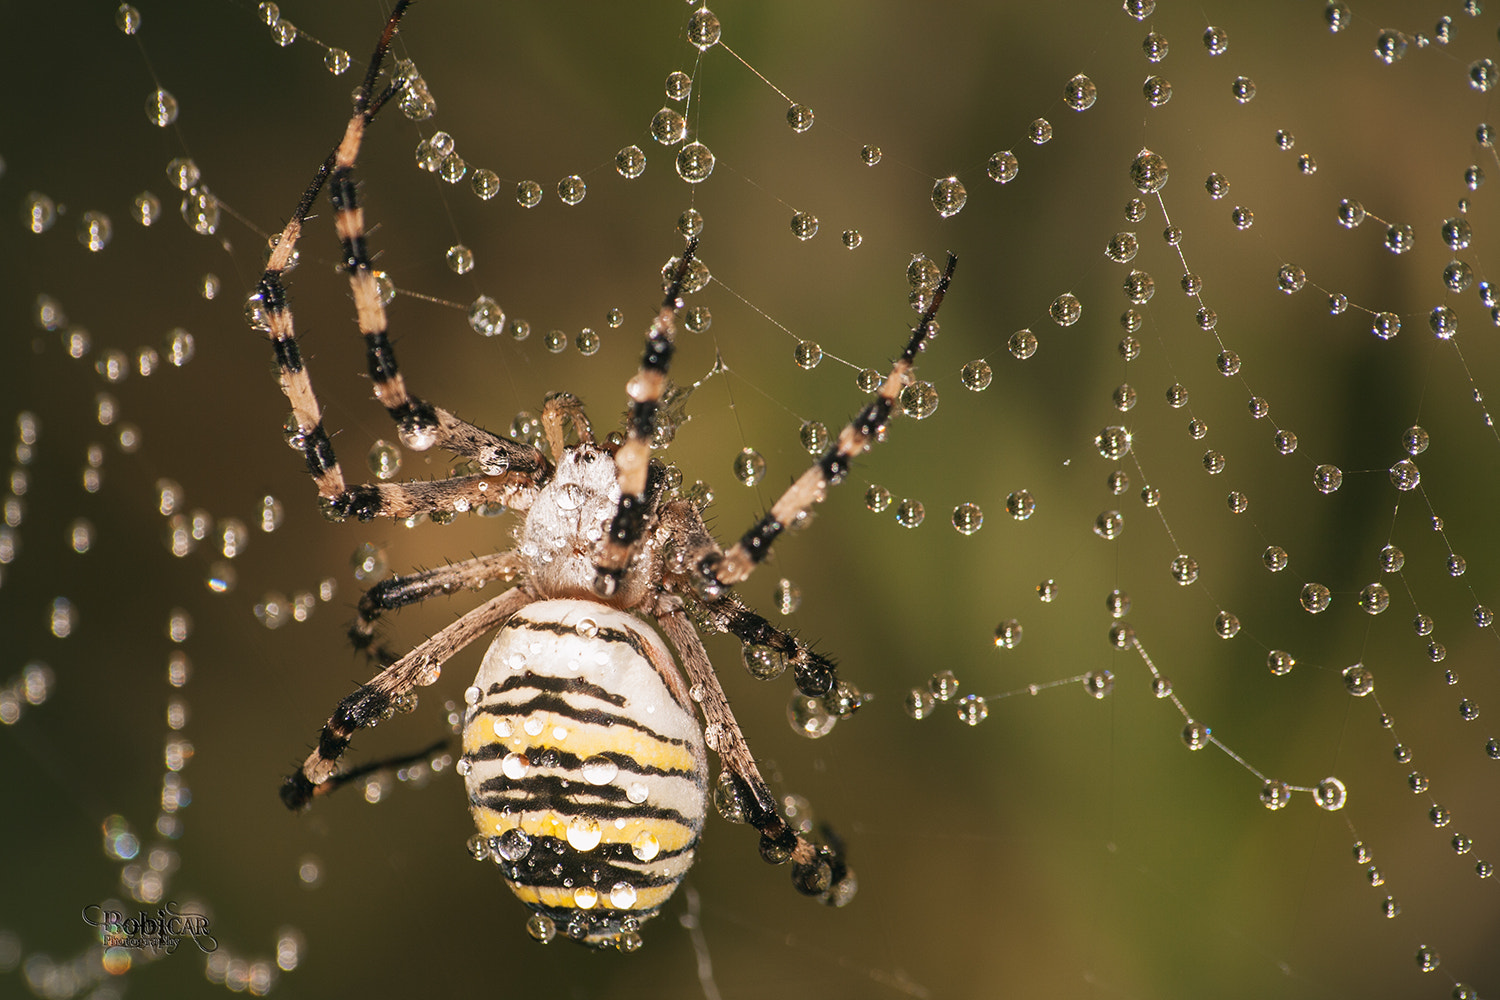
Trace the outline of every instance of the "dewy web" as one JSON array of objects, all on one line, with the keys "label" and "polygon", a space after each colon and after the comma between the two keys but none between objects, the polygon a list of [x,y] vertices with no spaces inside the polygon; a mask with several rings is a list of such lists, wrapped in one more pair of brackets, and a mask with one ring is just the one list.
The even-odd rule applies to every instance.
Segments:
[{"label": "dewy web", "polygon": [[[864,702],[857,715],[755,678],[775,671],[777,650],[698,630],[748,738],[770,809],[762,819],[812,842],[826,825],[859,873],[859,894],[835,910],[801,904],[712,809],[684,887],[645,932],[641,954],[571,961],[561,944],[540,948],[521,929],[457,791],[466,757],[453,735],[490,697],[465,697],[483,645],[453,659],[412,715],[360,734],[338,779],[342,793],[293,820],[268,793],[332,705],[370,679],[345,630],[383,659],[398,659],[495,595],[464,592],[478,577],[437,570],[504,563],[523,518],[489,496],[329,524],[311,502],[301,461],[274,440],[286,412],[266,380],[265,298],[248,298],[279,251],[303,359],[348,483],[390,497],[511,474],[489,455],[453,462],[372,402],[333,213],[321,197],[294,246],[284,244],[288,211],[348,119],[350,91],[387,13],[364,1],[327,5],[226,3],[189,24],[178,11],[121,5],[76,20],[38,7],[17,12],[6,50],[17,126],[1,143],[10,465],[0,527],[0,601],[11,655],[0,665],[0,725],[17,816],[9,831],[0,974],[36,996],[118,995],[207,979],[239,993],[353,983],[392,991],[501,968],[516,987],[628,995],[641,975],[676,994],[800,993],[948,996],[999,985],[1141,996],[1489,996],[1499,992],[1496,498],[1500,445],[1488,403],[1499,370],[1493,147],[1500,20],[1480,3],[651,4],[576,16],[537,4],[491,10],[422,1],[408,14],[381,84],[393,103],[365,137],[358,164],[373,301],[390,314],[390,344],[421,398],[549,457],[587,445],[548,392],[582,400],[601,446],[631,440],[661,465],[655,485],[705,517],[765,635],[795,636]],[[219,947],[166,954],[103,939],[80,908],[205,913]],[[695,239],[669,376],[653,387],[657,421],[632,431],[643,333]],[[875,446],[850,452],[843,486],[781,508],[776,498],[840,441],[840,428],[884,392],[894,397]],[[898,351],[931,304],[950,250],[964,262],[906,379],[887,384]],[[359,596],[429,570],[434,600],[370,613]],[[89,69],[90,86],[37,89],[55,46]],[[774,550],[745,578],[756,536],[735,533],[779,509]],[[312,424],[293,417],[284,435],[305,453]]]}]

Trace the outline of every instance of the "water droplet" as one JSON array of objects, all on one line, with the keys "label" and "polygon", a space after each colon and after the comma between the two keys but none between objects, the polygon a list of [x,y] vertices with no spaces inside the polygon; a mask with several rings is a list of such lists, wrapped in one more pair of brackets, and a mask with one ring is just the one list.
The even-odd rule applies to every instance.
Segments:
[{"label": "water droplet", "polygon": [[1230,639],[1237,635],[1241,627],[1240,621],[1235,614],[1225,611],[1220,611],[1216,616],[1214,624],[1215,633],[1221,638]]},{"label": "water droplet", "polygon": [[1082,683],[1087,693],[1095,699],[1102,699],[1106,697],[1113,691],[1114,676],[1112,672],[1107,670],[1089,672],[1084,675]]},{"label": "water droplet", "polygon": [[813,110],[806,105],[794,103],[789,106],[786,115],[787,122],[794,132],[801,133],[805,132],[813,126],[815,117]]},{"label": "water droplet", "polygon": [[983,513],[979,506],[972,503],[966,502],[954,507],[952,514],[952,522],[954,527],[960,534],[971,535],[977,532],[983,525]]},{"label": "water droplet", "polygon": [[572,206],[579,204],[586,197],[587,187],[582,178],[577,175],[570,175],[560,180],[557,185],[558,198],[565,204]]},{"label": "water droplet", "polygon": [[1029,519],[1035,511],[1036,503],[1032,495],[1026,490],[1020,490],[1009,493],[1006,499],[1006,510],[1015,520],[1022,521]]},{"label": "water droplet", "polygon": [[1384,244],[1390,251],[1396,254],[1403,254],[1411,250],[1414,244],[1414,230],[1410,225],[1400,224],[1395,224],[1388,227],[1384,239]]},{"label": "water droplet", "polygon": [[555,937],[556,929],[554,921],[550,918],[540,913],[533,913],[526,922],[526,929],[529,935],[539,942],[548,943]]},{"label": "water droplet", "polygon": [[1173,91],[1170,81],[1160,75],[1151,75],[1146,78],[1142,86],[1142,93],[1150,107],[1161,107],[1168,103],[1171,99]]},{"label": "water droplet", "polygon": [[445,259],[447,265],[454,273],[462,275],[472,271],[474,264],[474,256],[471,250],[461,244],[456,244],[446,250]]},{"label": "water droplet", "polygon": [[1149,61],[1154,63],[1162,61],[1169,53],[1169,42],[1164,36],[1152,30],[1144,37],[1142,44],[1142,48]]},{"label": "water droplet", "polygon": [[677,174],[688,183],[697,184],[705,180],[712,174],[715,164],[715,157],[711,150],[700,142],[694,141],[683,146],[678,152],[675,163]]},{"label": "water droplet", "polygon": [[811,697],[795,691],[788,703],[787,712],[788,719],[794,731],[801,735],[811,739],[821,738],[831,732],[838,720],[837,716],[828,711],[820,698]]},{"label": "water droplet", "polygon": [[517,184],[516,195],[517,203],[524,208],[535,208],[541,203],[543,192],[541,185],[533,180],[523,180]]},{"label": "water droplet", "polygon": [[78,233],[79,242],[87,249],[93,252],[101,251],[107,246],[112,238],[112,225],[108,216],[103,213],[95,211],[86,211],[80,218]]},{"label": "water droplet", "polygon": [[660,844],[658,839],[652,832],[644,832],[636,837],[631,844],[632,853],[637,860],[644,861],[649,861],[654,859],[660,851]]},{"label": "water droplet", "polygon": [[1253,225],[1254,219],[1253,211],[1245,207],[1237,206],[1231,211],[1231,221],[1235,228],[1242,231],[1248,229]]},{"label": "water droplet", "polygon": [[1160,191],[1167,182],[1169,174],[1167,163],[1164,158],[1148,149],[1143,149],[1130,165],[1130,178],[1133,185],[1143,193],[1152,193]]},{"label": "water droplet", "polygon": [[930,692],[919,688],[913,688],[906,696],[903,701],[903,706],[907,714],[915,720],[919,721],[928,717],[932,712],[935,706],[936,700]]},{"label": "water droplet", "polygon": [[1319,583],[1311,582],[1304,585],[1299,595],[1299,602],[1304,609],[1312,614],[1319,614],[1326,610],[1331,605],[1331,593],[1327,587]]},{"label": "water droplet", "polygon": [[[1017,619],[1008,619],[999,623],[994,630],[994,643],[996,648],[1013,649],[1017,647],[1023,638],[1023,626]],[[1051,581],[1037,587],[1040,595],[1045,588],[1050,593],[1055,593],[1055,587],[1047,588]],[[1051,599],[1046,596],[1041,597],[1045,603]]]},{"label": "water droplet", "polygon": [[1291,796],[1290,788],[1283,782],[1272,780],[1265,780],[1259,792],[1260,801],[1268,810],[1277,811],[1289,804]]},{"label": "water droplet", "polygon": [[733,471],[735,476],[739,481],[748,486],[753,486],[762,481],[766,468],[766,462],[757,450],[748,447],[741,450],[736,456],[733,463]]},{"label": "water droplet", "polygon": [[139,31],[142,19],[139,10],[130,4],[123,3],[116,9],[115,21],[117,28],[127,35],[133,35]]},{"label": "water droplet", "polygon": [[1361,590],[1357,600],[1360,608],[1370,615],[1377,615],[1382,613],[1389,607],[1390,597],[1388,589],[1379,583],[1372,583]]},{"label": "water droplet", "polygon": [[1228,42],[1227,32],[1222,28],[1211,26],[1204,31],[1203,42],[1210,56],[1218,56],[1227,52]]},{"label": "water droplet", "polygon": [[1036,118],[1028,125],[1028,137],[1035,145],[1043,145],[1053,138],[1053,128],[1050,122],[1043,118]]},{"label": "water droplet", "polygon": [[1105,252],[1107,258],[1117,263],[1123,263],[1131,261],[1138,253],[1139,243],[1135,233],[1131,232],[1119,232],[1109,239]]},{"label": "water droplet", "polygon": [[1408,459],[1403,459],[1390,467],[1389,474],[1392,483],[1398,490],[1409,491],[1416,488],[1420,482],[1420,472],[1416,464]]},{"label": "water droplet", "polygon": [[939,396],[934,384],[924,381],[916,381],[904,387],[899,394],[898,398],[904,413],[916,420],[923,420],[933,415],[939,404]]},{"label": "water droplet", "polygon": [[925,516],[925,511],[921,502],[913,499],[904,499],[897,505],[896,520],[901,526],[911,529],[918,527],[922,522]]},{"label": "water droplet", "polygon": [[819,219],[811,213],[799,212],[794,213],[790,221],[790,228],[797,239],[804,241],[809,240],[817,234],[819,227]]},{"label": "water droplet", "polygon": [[868,166],[874,166],[879,164],[882,158],[882,151],[880,147],[874,145],[866,144],[861,148],[861,158],[863,163]]},{"label": "water droplet", "polygon": [[1372,331],[1379,339],[1388,340],[1393,338],[1400,332],[1401,324],[1399,316],[1391,312],[1380,312],[1375,315],[1372,325]]},{"label": "water droplet", "polygon": [[935,209],[941,217],[946,218],[956,215],[964,208],[967,198],[967,193],[963,184],[955,177],[951,176],[937,180],[932,190],[931,199]]},{"label": "water droplet", "polygon": [[988,388],[992,380],[992,369],[984,360],[980,359],[965,364],[960,371],[961,381],[964,387],[971,391],[978,392]]},{"label": "water droplet", "polygon": [[1231,92],[1236,101],[1240,103],[1247,103],[1254,98],[1256,91],[1256,85],[1249,77],[1239,76],[1231,82]]},{"label": "water droplet", "polygon": [[1019,170],[1019,162],[1015,155],[1009,150],[1005,150],[994,153],[989,157],[986,168],[987,175],[994,181],[1001,184],[1006,184],[1015,179]]},{"label": "water droplet", "polygon": [[1092,529],[1096,535],[1106,540],[1113,540],[1117,538],[1123,533],[1124,521],[1123,514],[1116,510],[1109,510],[1100,513],[1096,518]]},{"label": "water droplet", "polygon": [[1026,360],[1034,355],[1038,346],[1038,339],[1030,329],[1022,329],[1013,334],[1008,340],[1007,347],[1012,356],[1019,360]]},{"label": "water droplet", "polygon": [[340,48],[332,47],[325,52],[324,59],[325,68],[332,74],[336,76],[341,75],[349,69],[351,64],[351,58],[348,52]]},{"label": "water droplet", "polygon": [[892,503],[893,497],[889,490],[877,484],[869,487],[865,494],[865,504],[868,510],[875,513],[883,513]]},{"label": "water droplet", "polygon": [[1110,460],[1118,460],[1128,454],[1131,448],[1132,438],[1130,431],[1122,426],[1108,426],[1101,430],[1094,438],[1094,445],[1099,455]]},{"label": "water droplet", "polygon": [[1169,565],[1172,578],[1180,585],[1187,586],[1197,581],[1199,570],[1196,560],[1184,553],[1174,558]]},{"label": "water droplet", "polygon": [[971,693],[960,698],[957,703],[956,709],[959,720],[970,726],[976,726],[988,716],[988,708],[986,699],[979,695]]},{"label": "water droplet", "polygon": [[1131,302],[1137,304],[1143,304],[1150,300],[1154,293],[1154,280],[1149,273],[1142,270],[1131,270],[1123,283],[1123,292]]},{"label": "water droplet", "polygon": [[1054,300],[1049,308],[1049,314],[1055,323],[1064,328],[1076,324],[1081,316],[1082,307],[1080,301],[1071,293],[1063,293]]},{"label": "water droplet", "polygon": [[612,782],[618,773],[619,768],[613,759],[600,755],[594,755],[587,758],[582,762],[581,771],[586,781],[593,785],[604,785]]},{"label": "water droplet", "polygon": [[701,51],[713,46],[720,40],[721,26],[719,19],[704,6],[693,13],[688,26],[688,37],[690,42]]},{"label": "water droplet", "polygon": [[165,89],[157,88],[146,99],[145,108],[147,119],[153,124],[159,127],[164,128],[174,123],[177,119],[179,111],[179,106],[175,97]]},{"label": "water droplet", "polygon": [[851,250],[856,249],[862,244],[862,237],[859,231],[854,229],[843,231],[841,238],[844,246]]},{"label": "water droplet", "polygon": [[956,695],[959,688],[959,681],[951,670],[944,670],[933,674],[928,680],[928,689],[937,700],[946,702],[952,700]]},{"label": "water droplet", "polygon": [[1319,493],[1330,494],[1337,491],[1341,487],[1343,480],[1342,471],[1336,466],[1329,464],[1321,464],[1314,469],[1314,484]]},{"label": "water droplet", "polygon": [[1497,70],[1496,64],[1489,58],[1484,58],[1471,63],[1468,73],[1471,87],[1476,90],[1483,92],[1491,90],[1500,79],[1500,70]]},{"label": "water droplet", "polygon": [[491,297],[482,295],[472,302],[468,310],[468,323],[474,331],[485,336],[494,336],[505,327],[505,313]]}]

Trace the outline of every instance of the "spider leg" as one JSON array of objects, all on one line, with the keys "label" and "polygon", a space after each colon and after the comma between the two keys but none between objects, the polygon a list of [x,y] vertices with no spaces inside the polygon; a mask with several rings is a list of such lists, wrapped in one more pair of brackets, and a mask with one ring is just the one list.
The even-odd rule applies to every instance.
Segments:
[{"label": "spider leg", "polygon": [[307,368],[301,354],[283,280],[307,216],[320,190],[330,179],[345,267],[349,271],[375,393],[396,419],[403,443],[417,451],[437,446],[477,461],[481,472],[491,476],[508,475],[535,481],[550,473],[550,464],[537,448],[491,433],[406,393],[386,331],[385,315],[365,246],[362,213],[356,202],[352,171],[364,131],[387,101],[407,84],[399,79],[372,99],[373,85],[409,0],[403,0],[394,7],[357,95],[356,106],[340,143],[321,165],[277,240],[256,292],[261,324],[272,344],[282,390],[291,403],[297,440],[317,489],[332,514],[364,519],[388,512],[378,497],[383,487],[348,487],[328,436]]},{"label": "spider leg", "polygon": [[285,780],[280,792],[283,803],[293,810],[305,806],[317,792],[318,787],[331,779],[356,730],[377,724],[398,711],[412,708],[415,688],[436,682],[443,664],[464,647],[536,599],[524,587],[516,587],[475,608],[421,644],[342,700],[320,733],[318,743],[300,768]]},{"label": "spider leg", "polygon": [[777,810],[774,798],[755,763],[706,652],[692,624],[679,605],[664,601],[654,616],[679,658],[690,683],[701,696],[701,706],[706,720],[705,743],[716,752],[734,784],[733,808],[761,833],[760,852],[765,861],[774,864],[792,863],[792,880],[798,891],[839,907],[851,899],[857,882],[843,855],[842,844],[837,838],[827,834],[828,844],[815,843],[793,829]]},{"label": "spider leg", "polygon": [[764,516],[726,554],[709,556],[697,567],[706,585],[728,586],[746,579],[768,554],[775,539],[785,529],[826,497],[827,489],[846,478],[851,460],[880,438],[902,389],[908,384],[916,357],[936,330],[934,322],[957,264],[956,256],[949,254],[946,268],[904,351],[874,398],[842,431],[834,445],[783,493]]},{"label": "spider leg", "polygon": [[566,425],[571,425],[580,445],[594,444],[592,430],[583,406],[576,396],[563,392],[550,393],[545,402],[541,418],[545,436],[554,461],[560,460],[566,446]]},{"label": "spider leg", "polygon": [[[432,569],[383,580],[366,590],[359,602],[357,620],[349,627],[348,638],[357,652],[369,651],[374,643],[376,623],[383,613],[423,601],[437,594],[450,594],[461,589],[479,589],[493,581],[513,582],[521,572],[521,557],[512,551],[483,555]],[[386,666],[396,659],[382,647],[374,649],[375,658]]]},{"label": "spider leg", "polygon": [[647,489],[651,442],[655,434],[659,405],[668,385],[667,374],[675,347],[677,309],[682,307],[682,291],[697,249],[697,238],[689,240],[674,272],[662,304],[646,336],[646,344],[640,370],[626,386],[631,401],[626,440],[614,455],[621,494],[619,505],[596,559],[593,587],[598,595],[605,597],[614,594],[645,533],[649,502]]},{"label": "spider leg", "polygon": [[364,764],[356,768],[335,775],[314,789],[313,796],[318,797],[331,794],[345,785],[377,772],[396,769],[422,761],[428,760],[440,751],[450,746],[450,741],[444,738],[419,751]]},{"label": "spider leg", "polygon": [[667,590],[695,592],[698,600],[696,611],[701,624],[718,632],[730,632],[744,644],[743,658],[752,675],[769,680],[790,667],[800,693],[824,700],[826,709],[843,718],[851,714],[861,705],[861,696],[851,683],[839,679],[833,660],[817,652],[745,605],[731,589],[720,586],[701,588],[694,568],[713,558],[721,558],[724,553],[703,522],[701,514],[690,502],[675,500],[662,505],[658,519],[658,531],[666,549],[669,542],[675,556],[662,570]]}]

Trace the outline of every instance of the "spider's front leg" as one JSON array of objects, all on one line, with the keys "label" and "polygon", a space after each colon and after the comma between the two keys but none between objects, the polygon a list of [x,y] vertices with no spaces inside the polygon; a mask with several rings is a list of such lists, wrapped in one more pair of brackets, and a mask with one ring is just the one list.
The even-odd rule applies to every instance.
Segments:
[{"label": "spider's front leg", "polygon": [[825,498],[829,488],[845,480],[852,460],[881,438],[897,403],[897,397],[910,380],[917,356],[937,331],[936,319],[958,261],[950,252],[944,272],[931,291],[929,301],[904,350],[873,399],[844,427],[834,445],[778,498],[770,510],[728,552],[706,556],[697,568],[705,587],[726,587],[745,580],[770,553],[773,542],[784,530]]},{"label": "spider's front leg", "polygon": [[771,865],[791,862],[793,884],[799,891],[836,907],[846,904],[854,895],[858,883],[844,856],[842,842],[824,829],[825,843],[815,843],[793,829],[777,810],[774,797],[757,767],[708,656],[678,598],[663,597],[654,616],[676,652],[690,683],[701,696],[700,702],[706,721],[704,741],[719,757],[734,786],[729,810],[760,831],[760,854]]},{"label": "spider's front leg", "polygon": [[443,664],[465,646],[510,618],[513,614],[536,599],[526,590],[519,586],[478,607],[440,631],[342,700],[323,728],[317,744],[299,770],[287,778],[281,789],[281,799],[291,809],[303,808],[334,775],[338,763],[356,731],[377,724],[398,711],[410,708],[414,689],[437,681]]}]

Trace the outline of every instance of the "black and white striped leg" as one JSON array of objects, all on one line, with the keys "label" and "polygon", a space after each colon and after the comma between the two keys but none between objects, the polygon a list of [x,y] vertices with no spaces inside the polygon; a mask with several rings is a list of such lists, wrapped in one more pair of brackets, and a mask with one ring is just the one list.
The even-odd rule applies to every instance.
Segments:
[{"label": "black and white striped leg", "polygon": [[709,627],[734,635],[743,645],[742,653],[746,667],[758,679],[773,679],[788,669],[792,671],[798,691],[804,695],[822,700],[828,711],[841,717],[852,715],[862,704],[862,695],[854,685],[839,678],[834,660],[813,650],[806,644],[749,608],[730,591],[720,597],[701,606],[700,617]]},{"label": "black and white striped leg", "polygon": [[352,166],[365,130],[385,103],[405,85],[399,81],[372,100],[371,91],[408,0],[396,6],[373,56],[342,141],[321,165],[288,223],[276,240],[256,293],[261,323],[272,344],[282,389],[291,403],[297,441],[329,514],[366,519],[402,509],[417,513],[421,501],[402,498],[390,487],[346,487],[298,342],[283,280],[307,215],[324,183],[332,178],[336,207],[347,200],[348,211],[339,210],[338,226],[349,267],[375,391],[397,419],[403,441],[415,450],[437,446],[474,460],[485,475],[511,477],[513,481],[544,480],[551,466],[537,449],[479,428],[441,409],[407,396],[385,333],[384,311],[364,247],[363,223],[353,199]]},{"label": "black and white striped leg", "polygon": [[657,429],[657,417],[661,401],[668,387],[668,373],[675,346],[677,328],[676,313],[682,306],[682,290],[692,267],[697,247],[697,238],[689,240],[676,266],[662,304],[646,336],[646,343],[640,370],[626,386],[631,402],[627,424],[627,439],[614,454],[621,493],[620,502],[597,560],[593,590],[605,598],[615,593],[626,568],[639,547],[647,527],[650,446]]},{"label": "black and white striped leg", "polygon": [[842,431],[834,445],[780,496],[766,515],[721,557],[709,555],[698,569],[707,584],[731,585],[746,579],[770,552],[773,543],[783,530],[825,498],[828,488],[841,482],[847,475],[852,460],[881,438],[902,389],[909,383],[916,358],[936,331],[935,320],[957,264],[956,257],[949,253],[946,268],[904,350],[874,398]]},{"label": "black and white striped leg", "polygon": [[517,611],[536,600],[524,587],[516,587],[480,606],[431,637],[342,700],[322,730],[318,742],[301,767],[284,781],[280,792],[283,803],[293,810],[306,806],[317,793],[319,787],[331,779],[355,732],[383,721],[399,711],[408,711],[415,707],[415,689],[435,683],[445,662],[472,641],[502,624]]},{"label": "black and white striped leg", "polygon": [[[359,602],[357,619],[349,628],[349,641],[358,652],[370,651],[374,644],[376,625],[383,613],[423,601],[438,594],[447,595],[463,589],[479,589],[493,581],[512,582],[520,576],[522,559],[514,552],[503,552],[484,555],[429,570],[385,579],[365,591]],[[372,653],[383,666],[396,660],[384,647],[376,647]]]},{"label": "black and white striped leg", "polygon": [[840,840],[824,829],[825,843],[815,843],[791,827],[778,810],[774,798],[757,767],[699,637],[680,605],[661,607],[656,614],[657,623],[673,647],[694,690],[701,694],[700,704],[706,721],[705,744],[718,755],[728,779],[721,778],[715,802],[726,817],[747,822],[760,832],[760,854],[770,864],[791,863],[793,884],[799,891],[834,906],[842,906],[853,897],[857,883],[846,861]]}]

